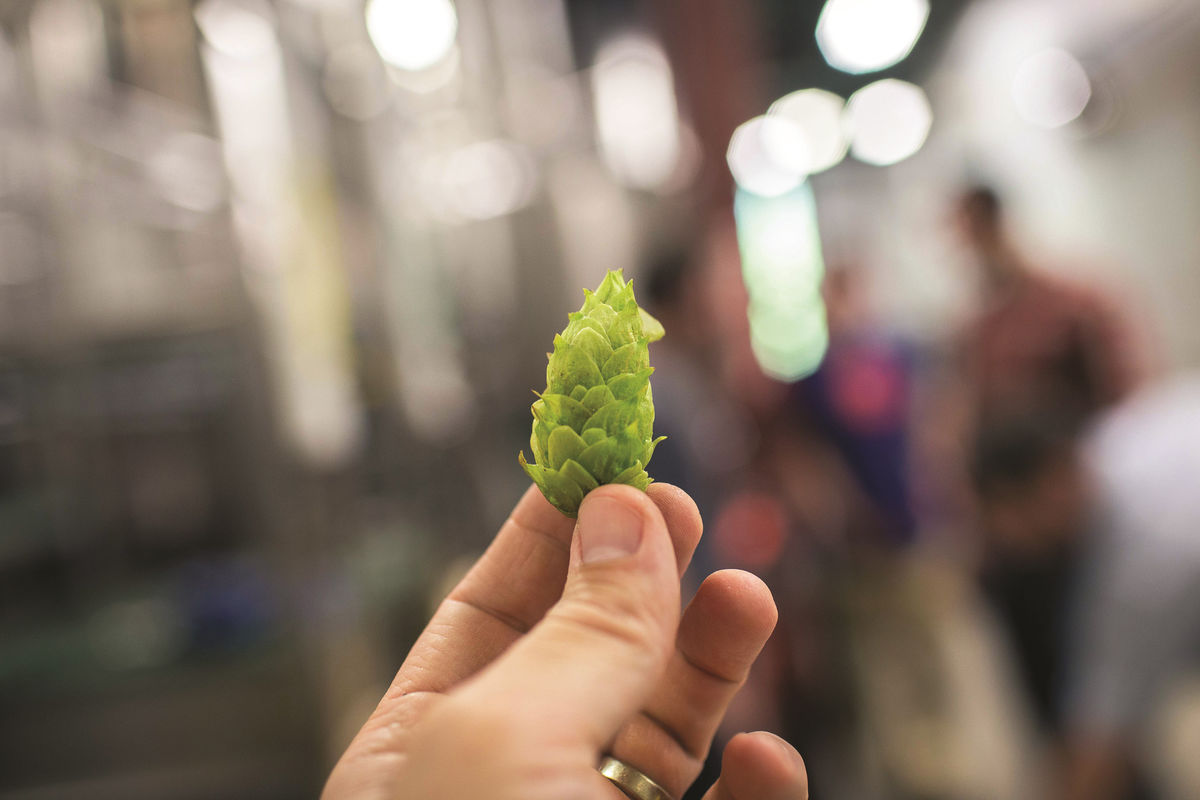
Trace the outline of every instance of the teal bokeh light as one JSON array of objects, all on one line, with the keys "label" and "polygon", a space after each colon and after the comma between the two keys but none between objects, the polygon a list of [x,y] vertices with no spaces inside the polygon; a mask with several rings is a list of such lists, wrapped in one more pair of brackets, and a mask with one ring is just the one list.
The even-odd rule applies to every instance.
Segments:
[{"label": "teal bokeh light", "polygon": [[762,369],[771,376],[786,381],[794,381],[809,375],[818,368],[828,347],[828,332],[824,305],[820,291],[824,267],[813,194],[810,185],[806,182],[782,196],[768,198],[738,189],[734,208],[744,281],[749,295],[748,314],[753,350]]}]

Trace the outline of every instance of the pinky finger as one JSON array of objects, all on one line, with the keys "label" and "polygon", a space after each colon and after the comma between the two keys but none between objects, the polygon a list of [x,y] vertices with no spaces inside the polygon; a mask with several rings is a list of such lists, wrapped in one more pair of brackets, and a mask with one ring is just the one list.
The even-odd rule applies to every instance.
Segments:
[{"label": "pinky finger", "polygon": [[801,757],[793,747],[782,739],[770,733],[760,732],[737,734],[724,749],[721,776],[704,796],[703,800],[808,800],[808,788],[806,771]]}]

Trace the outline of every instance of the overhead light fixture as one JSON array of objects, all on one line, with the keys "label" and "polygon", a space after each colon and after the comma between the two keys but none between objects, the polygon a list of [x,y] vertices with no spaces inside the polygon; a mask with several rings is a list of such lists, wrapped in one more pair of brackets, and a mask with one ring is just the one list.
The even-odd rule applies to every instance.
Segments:
[{"label": "overhead light fixture", "polygon": [[870,84],[854,93],[846,103],[846,128],[849,133],[851,154],[860,161],[877,166],[885,166],[897,163],[916,153],[925,142],[932,124],[932,111],[924,91],[916,85],[896,79],[884,79]]},{"label": "overhead light fixture", "polygon": [[816,40],[824,58],[834,68],[853,74],[871,73],[890,67],[907,57],[924,29],[930,11],[928,0],[827,0],[818,19],[816,31]]}]

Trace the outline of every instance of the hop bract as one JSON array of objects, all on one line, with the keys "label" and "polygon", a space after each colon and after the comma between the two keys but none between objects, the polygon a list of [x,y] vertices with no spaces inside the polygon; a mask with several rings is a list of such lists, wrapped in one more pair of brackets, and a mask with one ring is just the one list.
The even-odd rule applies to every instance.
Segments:
[{"label": "hop bract", "polygon": [[518,460],[551,503],[568,516],[575,517],[584,494],[604,483],[624,483],[644,490],[652,480],[645,469],[659,440],[652,437],[654,410],[650,386],[649,343],[664,336],[661,324],[637,306],[632,288],[619,271],[609,271],[595,293],[584,289],[585,301],[580,311],[571,313],[567,327],[554,340],[554,350],[549,356],[546,390],[532,406],[534,418],[530,443],[536,463],[527,463],[523,451]]}]

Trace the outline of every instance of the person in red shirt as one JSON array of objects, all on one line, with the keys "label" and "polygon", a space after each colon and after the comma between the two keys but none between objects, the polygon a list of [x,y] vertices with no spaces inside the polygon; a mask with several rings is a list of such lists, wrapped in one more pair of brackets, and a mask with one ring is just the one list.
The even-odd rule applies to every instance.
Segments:
[{"label": "person in red shirt", "polygon": [[[1080,537],[1070,535],[1081,517],[1082,485],[1069,470],[1043,470],[1058,480],[979,480],[980,465],[1001,476],[1034,473],[1030,454],[1021,448],[1029,430],[1057,443],[1046,461],[1052,467],[1067,457],[1104,414],[1132,394],[1140,381],[1141,366],[1134,356],[1134,337],[1117,305],[1089,286],[1050,274],[1031,262],[1010,237],[999,196],[987,187],[974,187],[961,196],[957,209],[961,230],[980,270],[984,304],[961,340],[964,441],[973,443],[966,459],[976,477],[970,502],[976,513],[982,547],[981,589],[1008,635],[1015,662],[1040,728],[1055,751],[1072,747],[1067,692],[1071,642],[1080,636],[1080,618],[1075,591],[1088,561]],[[1137,796],[1138,776],[1133,776],[1122,788],[1104,796],[1123,799]]]},{"label": "person in red shirt", "polygon": [[1015,412],[1025,414],[1043,409],[1079,425],[1127,395],[1138,381],[1139,368],[1132,353],[1132,337],[1114,303],[1091,288],[1047,273],[1028,261],[1009,235],[1000,199],[993,189],[980,186],[966,191],[958,203],[960,227],[980,269],[984,292],[983,311],[966,332],[963,355],[977,424]]}]

